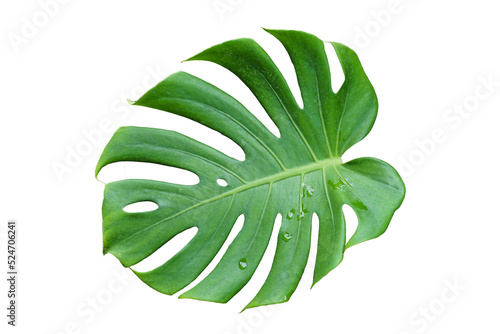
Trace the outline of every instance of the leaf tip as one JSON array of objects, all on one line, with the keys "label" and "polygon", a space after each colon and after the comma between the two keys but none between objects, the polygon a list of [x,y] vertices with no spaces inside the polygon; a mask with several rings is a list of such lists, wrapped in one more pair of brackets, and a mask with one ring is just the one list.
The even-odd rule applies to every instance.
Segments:
[{"label": "leaf tip", "polygon": [[189,298],[188,291],[185,292],[181,294],[176,298],[180,299],[192,299],[190,296]]},{"label": "leaf tip", "polygon": [[250,302],[250,303],[245,306],[239,313],[240,314],[241,314],[245,311],[251,309],[262,306],[270,305],[272,304],[259,304]]},{"label": "leaf tip", "polygon": [[280,31],[281,30],[271,29],[270,29],[262,27],[263,30],[268,33],[275,37],[277,37],[277,35]]},{"label": "leaf tip", "polygon": [[314,275],[313,278],[312,285],[311,283],[310,290],[312,290],[315,286],[324,276],[319,277],[316,275]]},{"label": "leaf tip", "polygon": [[130,105],[134,105],[137,101],[134,101],[127,98],[126,100]]},{"label": "leaf tip", "polygon": [[205,52],[206,51],[203,51],[193,56],[181,61],[181,63],[182,63],[195,60],[205,60],[199,56]]},{"label": "leaf tip", "polygon": [[244,312],[245,310],[253,308],[260,306],[261,306],[261,304],[255,303],[253,299],[251,302],[250,302],[239,312],[240,314]]}]

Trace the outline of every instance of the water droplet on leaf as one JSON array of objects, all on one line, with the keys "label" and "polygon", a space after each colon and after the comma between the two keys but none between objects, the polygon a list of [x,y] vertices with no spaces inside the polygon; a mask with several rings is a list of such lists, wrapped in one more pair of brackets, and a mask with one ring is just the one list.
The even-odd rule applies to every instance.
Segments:
[{"label": "water droplet on leaf", "polygon": [[304,203],[302,203],[302,208],[297,216],[297,218],[299,221],[305,217],[305,214],[309,212],[307,208],[304,205]]},{"label": "water droplet on leaf", "polygon": [[282,235],[282,239],[286,242],[288,242],[292,237],[288,232],[284,232]]},{"label": "water droplet on leaf", "polygon": [[334,188],[334,189],[342,191],[342,192],[346,192],[347,188],[347,185],[341,180],[340,180],[336,183],[335,183],[331,180],[330,179],[328,183]]},{"label": "water droplet on leaf", "polygon": [[293,218],[295,211],[295,209],[291,209],[286,215],[286,219],[290,219],[289,220]]},{"label": "water droplet on leaf", "polygon": [[311,186],[304,183],[302,183],[302,197],[312,197],[314,194],[315,189]]},{"label": "water droplet on leaf", "polygon": [[247,262],[246,258],[243,258],[239,260],[239,265],[238,263],[240,270],[242,270],[246,269],[248,265]]},{"label": "water droplet on leaf", "polygon": [[368,209],[364,203],[359,200],[355,200],[353,203],[353,207],[354,206],[359,209],[363,210],[367,210]]}]

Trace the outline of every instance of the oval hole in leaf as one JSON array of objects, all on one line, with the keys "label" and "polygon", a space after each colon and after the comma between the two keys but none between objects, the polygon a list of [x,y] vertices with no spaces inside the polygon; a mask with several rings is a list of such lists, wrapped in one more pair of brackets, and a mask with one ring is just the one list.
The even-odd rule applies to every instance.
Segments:
[{"label": "oval hole in leaf", "polygon": [[166,262],[181,250],[193,239],[196,234],[198,230],[196,227],[192,227],[178,234],[167,242],[152,254],[132,267],[133,270],[141,272],[146,272],[154,269],[162,265]]},{"label": "oval hole in leaf", "polygon": [[358,219],[356,214],[352,208],[348,205],[344,204],[342,210],[343,208],[343,211],[346,223],[346,241],[347,243],[355,232],[358,226]]},{"label": "oval hole in leaf", "polygon": [[131,204],[130,204],[123,208],[124,212],[132,213],[147,212],[156,210],[159,206],[155,202],[149,201],[140,201],[142,202],[138,202]]},{"label": "oval hole in leaf", "polygon": [[154,180],[184,185],[194,185],[199,183],[199,178],[195,173],[182,169],[158,164],[141,162],[134,162],[125,161],[121,162],[113,163],[104,167],[99,174],[99,180],[106,183],[129,179],[145,179]]},{"label": "oval hole in leaf", "polygon": [[226,187],[228,184],[226,180],[222,179],[218,179],[217,182],[218,185],[222,187]]}]

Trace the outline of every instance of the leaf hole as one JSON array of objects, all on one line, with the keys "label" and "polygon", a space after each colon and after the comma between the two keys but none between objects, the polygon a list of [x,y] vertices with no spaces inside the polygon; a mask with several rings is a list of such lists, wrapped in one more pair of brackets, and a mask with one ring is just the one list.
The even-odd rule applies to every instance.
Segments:
[{"label": "leaf hole", "polygon": [[138,126],[163,129],[177,132],[189,137],[214,148],[232,158],[242,161],[245,159],[245,154],[242,148],[235,142],[226,136],[202,124],[185,117],[170,113],[162,112],[156,109],[137,106],[137,108],[141,108],[140,113],[141,117],[134,118],[133,122],[134,126]]},{"label": "leaf hole", "polygon": [[340,89],[343,84],[345,80],[345,76],[341,65],[334,48],[330,43],[325,43],[325,50],[329,64],[331,76],[331,82],[332,88],[335,93]]},{"label": "leaf hole", "polygon": [[157,268],[162,265],[166,262],[186,246],[195,236],[198,230],[197,227],[192,227],[178,234],[168,241],[162,246],[153,253],[132,267],[133,270],[141,272],[146,272]]},{"label": "leaf hole", "polygon": [[186,67],[185,71],[202,79],[217,87],[234,98],[244,106],[275,136],[279,138],[280,134],[279,129],[267,113],[258,100],[251,91],[238,77],[228,70],[218,65],[208,62],[187,62],[182,65]]},{"label": "leaf hole", "polygon": [[217,184],[222,187],[226,187],[228,184],[226,180],[222,179],[217,179]]},{"label": "leaf hole", "polygon": [[160,181],[177,184],[186,185],[194,185],[199,183],[199,177],[194,173],[184,169],[152,163],[123,161],[119,162],[113,163],[104,167],[99,174],[99,180],[100,180],[106,183],[129,179],[143,179]]},{"label": "leaf hole", "polygon": [[284,46],[275,37],[264,31],[261,32],[263,39],[258,38],[256,40],[262,47],[276,65],[283,76],[297,104],[301,108],[303,108],[303,101],[294,66]]},{"label": "leaf hole", "polygon": [[305,269],[294,294],[294,295],[298,295],[303,292],[309,291],[312,287],[314,275],[314,271],[316,260],[318,243],[319,233],[319,218],[316,213],[312,214],[311,236],[311,240],[310,249]]},{"label": "leaf hole", "polygon": [[267,246],[266,247],[264,254],[257,268],[247,284],[242,288],[240,292],[233,297],[230,302],[233,305],[238,305],[240,311],[252,299],[247,296],[255,296],[262,287],[268,276],[271,270],[273,261],[275,256],[278,242],[280,235],[281,226],[283,218],[281,214],[277,214],[273,225],[273,229]]},{"label": "leaf hole", "polygon": [[358,220],[357,216],[355,212],[350,206],[345,204],[342,208],[343,210],[344,215],[346,224],[346,244],[354,234],[358,226]]},{"label": "leaf hole", "polygon": [[149,201],[140,201],[142,202],[138,202],[131,204],[128,205],[123,208],[123,211],[130,213],[133,213],[148,212],[156,210],[159,206],[155,202]]},{"label": "leaf hole", "polygon": [[[304,273],[304,277],[303,279],[305,287],[304,288],[310,289],[313,282],[313,276],[317,253],[317,248],[319,236],[319,218],[315,212],[312,216],[311,239],[311,246],[307,264]],[[300,282],[299,285],[300,288]]]},{"label": "leaf hole", "polygon": [[205,278],[214,270],[216,266],[220,261],[230,245],[236,237],[243,227],[245,219],[244,215],[242,213],[236,220],[227,238],[222,246],[208,266],[207,266],[197,278],[186,287],[179,292],[181,295],[184,291],[188,291],[199,283]]}]

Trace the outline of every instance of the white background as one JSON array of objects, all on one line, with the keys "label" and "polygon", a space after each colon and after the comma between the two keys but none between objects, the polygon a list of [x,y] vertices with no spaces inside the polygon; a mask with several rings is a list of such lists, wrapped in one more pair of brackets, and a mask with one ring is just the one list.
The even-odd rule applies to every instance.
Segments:
[{"label": "white background", "polygon": [[[493,0],[460,1],[282,1],[245,0],[163,1],[48,1],[28,0],[2,3],[0,12],[1,32],[1,148],[0,225],[2,273],[6,271],[6,220],[17,219],[19,227],[19,291],[18,328],[6,326],[7,284],[3,278],[0,285],[1,327],[11,333],[300,333],[305,332],[354,334],[473,333],[499,333],[500,255],[498,151],[500,114],[500,57],[498,8]],[[252,96],[224,70],[208,63],[184,63],[180,62],[210,46],[233,38],[252,37],[263,45],[298,92],[292,69],[281,46],[259,27],[304,30],[326,40],[344,43],[356,50],[377,93],[380,105],[378,118],[370,135],[344,155],[344,161],[361,156],[374,156],[389,162],[400,171],[407,185],[407,197],[384,236],[347,250],[344,262],[310,291],[310,269],[288,303],[239,313],[267,276],[261,269],[245,289],[226,305],[179,299],[155,292],[122,267],[114,257],[102,255],[101,212],[103,185],[92,175],[100,153],[116,128],[123,125],[156,126],[181,131],[235,156],[241,153],[219,135],[176,116],[126,105],[125,98],[134,99],[172,72],[183,70],[196,74],[230,92],[258,114],[262,112]],[[268,253],[262,267],[268,268],[273,255]],[[76,149],[85,152],[84,156],[69,158]],[[128,176],[127,171],[114,171],[115,178]],[[332,61],[332,72],[338,71],[338,64]],[[91,144],[85,134],[95,134]],[[54,167],[65,165],[64,173]]]}]

